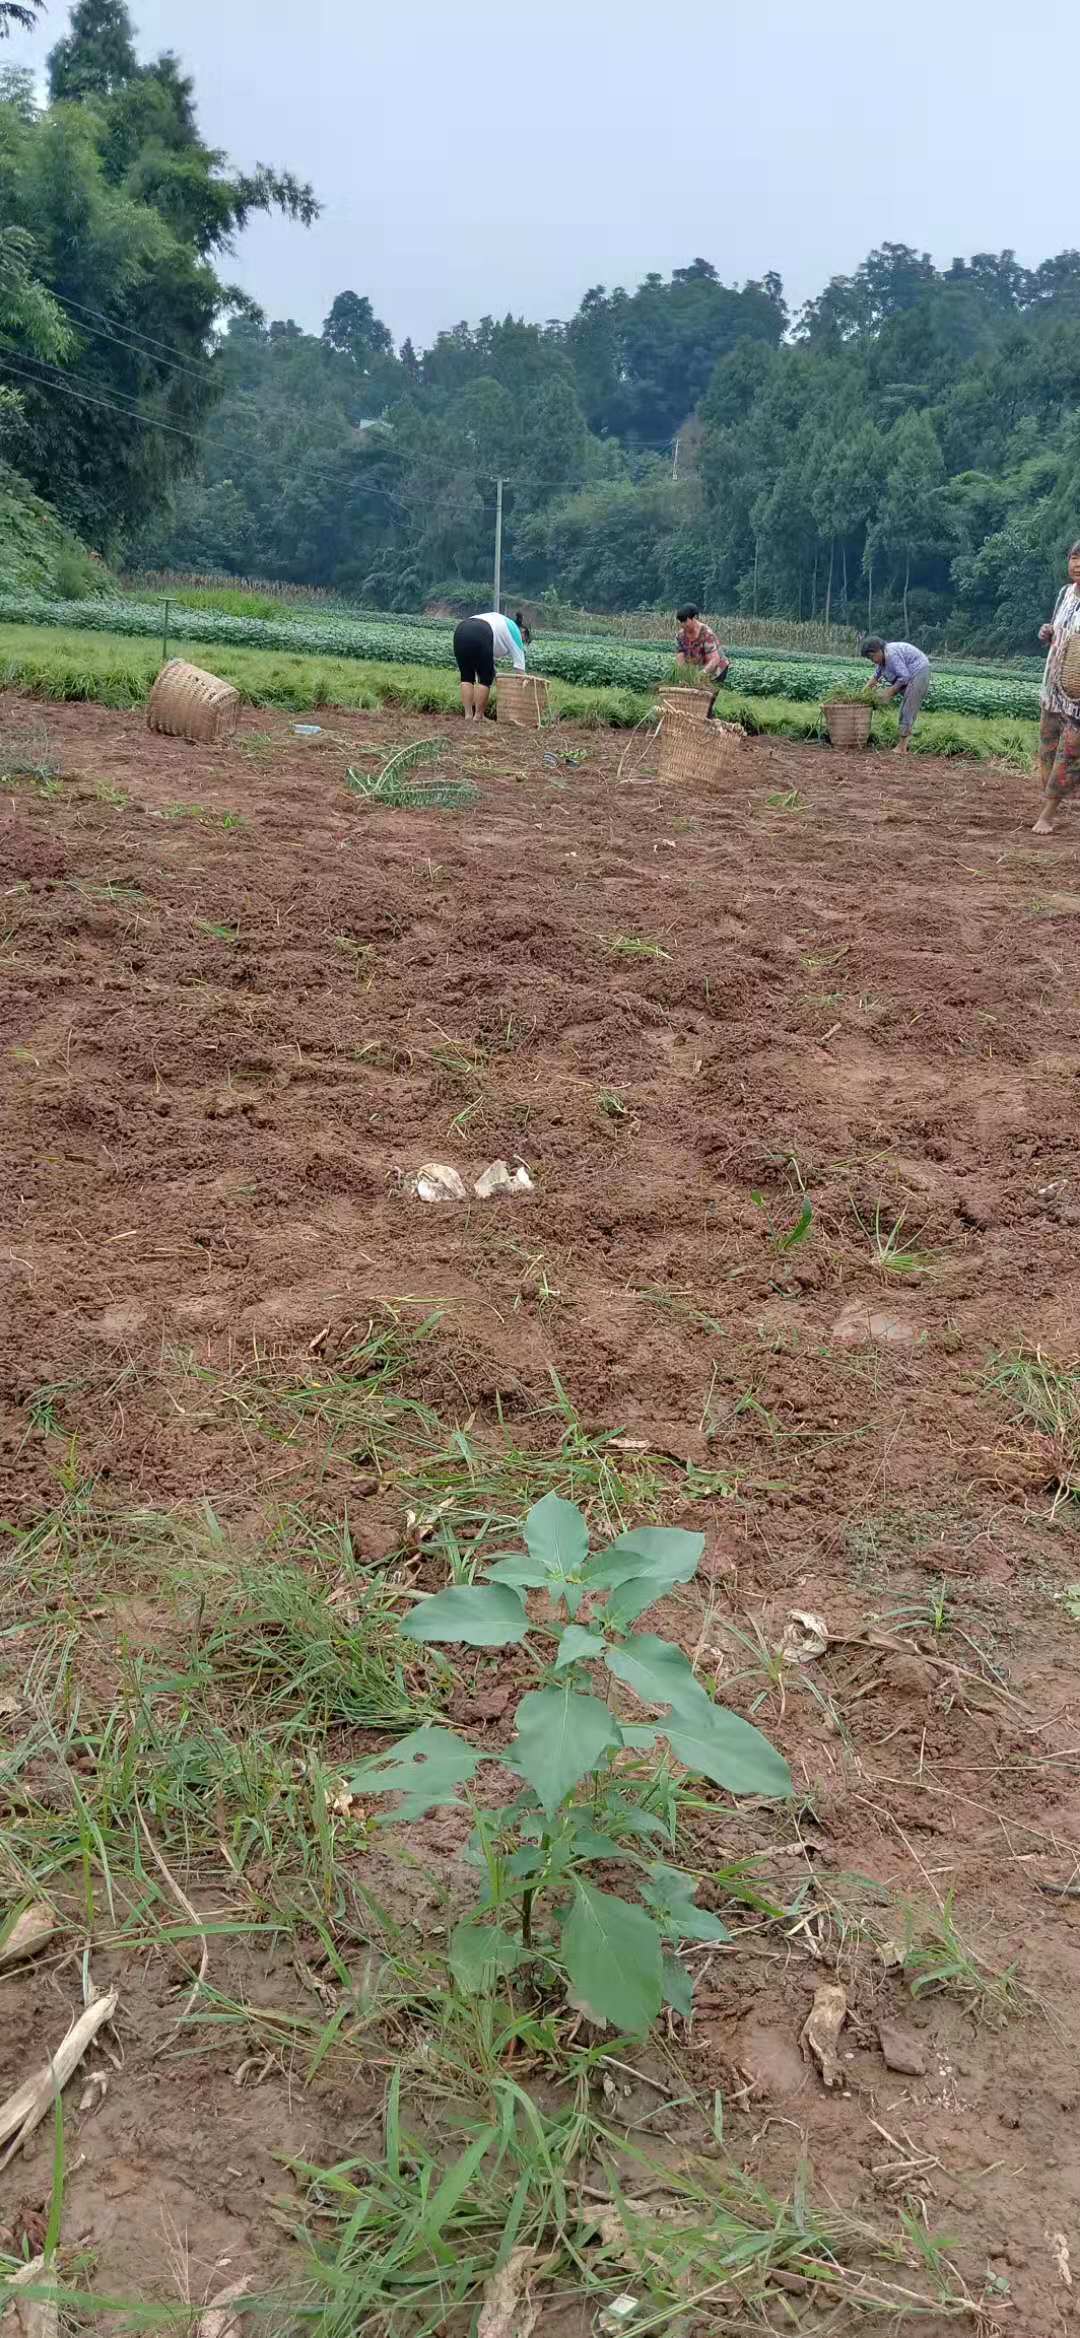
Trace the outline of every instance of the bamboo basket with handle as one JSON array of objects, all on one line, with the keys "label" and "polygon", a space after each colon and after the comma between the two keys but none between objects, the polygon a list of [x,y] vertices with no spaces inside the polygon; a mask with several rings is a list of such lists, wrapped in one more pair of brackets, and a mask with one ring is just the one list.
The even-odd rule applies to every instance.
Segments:
[{"label": "bamboo basket with handle", "polygon": [[1069,634],[1064,647],[1061,671],[1061,687],[1066,696],[1080,702],[1080,625]]},{"label": "bamboo basket with handle", "polygon": [[234,686],[184,660],[173,659],[164,666],[154,682],[147,705],[147,727],[165,735],[180,736],[191,743],[214,743],[233,734],[240,716],[240,693]]},{"label": "bamboo basket with handle", "polygon": [[541,729],[548,707],[547,681],[538,675],[512,671],[498,677],[496,697],[499,720],[515,727]]},{"label": "bamboo basket with handle", "polygon": [[866,703],[837,701],[824,703],[823,712],[831,743],[837,747],[863,748],[869,743],[872,725],[872,708]]},{"label": "bamboo basket with handle", "polygon": [[736,726],[715,721],[707,723],[688,713],[677,711],[663,714],[658,737],[658,778],[663,783],[706,784],[734,775],[742,758],[746,743],[745,734]]}]

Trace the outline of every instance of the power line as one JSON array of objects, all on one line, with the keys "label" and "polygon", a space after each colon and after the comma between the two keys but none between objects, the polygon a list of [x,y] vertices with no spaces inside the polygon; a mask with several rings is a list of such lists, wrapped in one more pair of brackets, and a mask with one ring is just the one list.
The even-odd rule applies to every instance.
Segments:
[{"label": "power line", "polygon": [[[159,429],[185,438],[196,444],[201,444],[201,434],[146,414],[132,405],[121,405],[113,399],[100,397],[79,389],[68,380],[43,378],[41,373],[30,372],[25,365],[19,365],[6,353],[13,345],[0,340],[0,368],[6,372],[12,372],[38,389],[57,391],[75,398],[81,402],[119,415],[147,427]],[[31,359],[31,363],[42,364],[46,362]]]},{"label": "power line", "polygon": [[166,344],[107,317],[104,313],[87,307],[70,296],[55,292],[51,295],[64,309],[78,311],[81,316],[100,319],[98,323],[83,325],[80,329],[114,341],[131,354],[153,356],[159,363],[164,359],[178,371],[189,373],[201,380],[214,378],[209,362],[194,364],[177,356]]}]

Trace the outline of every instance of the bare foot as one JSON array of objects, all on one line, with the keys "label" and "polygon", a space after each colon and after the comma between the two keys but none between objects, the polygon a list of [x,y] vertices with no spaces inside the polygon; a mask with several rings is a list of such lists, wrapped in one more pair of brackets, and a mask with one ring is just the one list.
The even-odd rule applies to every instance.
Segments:
[{"label": "bare foot", "polygon": [[1045,812],[1034,825],[1032,833],[1039,836],[1049,836],[1055,832],[1055,823]]}]

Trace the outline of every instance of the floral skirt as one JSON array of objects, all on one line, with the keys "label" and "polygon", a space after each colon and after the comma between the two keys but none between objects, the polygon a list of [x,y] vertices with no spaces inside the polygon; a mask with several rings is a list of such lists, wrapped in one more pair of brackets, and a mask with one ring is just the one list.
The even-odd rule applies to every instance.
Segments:
[{"label": "floral skirt", "polygon": [[1080,724],[1063,715],[1044,708],[1041,714],[1037,768],[1044,792],[1060,799],[1080,790]]}]

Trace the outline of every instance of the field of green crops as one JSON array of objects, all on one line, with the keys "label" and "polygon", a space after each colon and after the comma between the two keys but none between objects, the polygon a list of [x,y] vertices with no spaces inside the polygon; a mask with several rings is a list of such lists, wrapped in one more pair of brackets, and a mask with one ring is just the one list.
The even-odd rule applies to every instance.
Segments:
[{"label": "field of green crops", "polygon": [[[211,608],[183,611],[185,633],[204,645],[287,652],[314,657],[446,668],[451,666],[451,624],[387,616],[346,616],[334,610],[266,617],[242,616]],[[581,688],[612,687],[625,692],[651,693],[672,671],[670,646],[633,644],[609,638],[544,634],[534,646],[533,665],[555,680]],[[866,665],[793,653],[780,657],[734,651],[732,677],[742,698],[779,698],[817,706],[834,691],[862,687],[869,677]],[[126,597],[68,602],[43,600],[32,596],[0,596],[0,623],[104,631],[114,636],[162,641],[163,603]],[[942,714],[1013,720],[1037,716],[1039,683],[1032,677],[935,666],[927,708]]]}]

